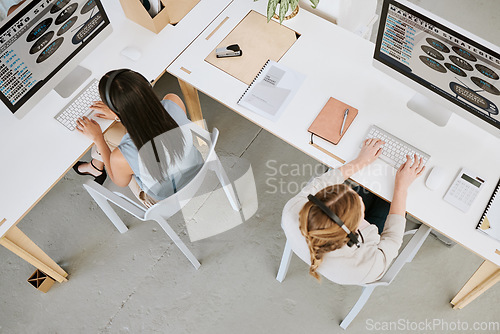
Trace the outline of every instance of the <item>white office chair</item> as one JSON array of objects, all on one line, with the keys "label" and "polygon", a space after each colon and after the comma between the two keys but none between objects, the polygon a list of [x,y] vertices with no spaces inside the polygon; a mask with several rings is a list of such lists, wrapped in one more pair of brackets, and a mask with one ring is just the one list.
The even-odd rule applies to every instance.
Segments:
[{"label": "white office chair", "polygon": [[[432,229],[426,225],[422,224],[418,229],[407,231],[404,235],[415,234],[400,253],[380,280],[370,283],[362,285],[363,287],[362,293],[357,302],[340,324],[341,328],[346,329],[361,310],[374,290],[378,286],[386,286],[391,283],[402,268],[406,262],[411,262]],[[287,240],[277,276],[276,279],[280,282],[282,282],[286,276],[293,252],[289,242]]]},{"label": "white office chair", "polygon": [[157,203],[148,209],[138,203],[134,200],[118,192],[114,192],[90,180],[83,185],[88,192],[120,232],[125,233],[128,229],[110,205],[109,201],[143,221],[155,220],[190,261],[197,270],[200,266],[200,263],[170,226],[166,220],[179,211],[192,199],[199,189],[208,171],[215,172],[233,209],[239,211],[241,206],[237,196],[229,180],[215,151],[215,147],[218,137],[219,132],[215,127],[211,135],[206,130],[202,129],[193,123],[189,124],[191,130],[195,135],[206,142],[209,148],[203,165],[195,177],[186,185],[180,190],[171,196]]},{"label": "white office chair", "polygon": [[309,0],[300,0],[299,5],[301,9],[304,9],[333,23],[366,39],[370,39],[373,27],[378,18],[376,14],[377,4],[377,0],[321,0],[316,8],[312,8]]}]

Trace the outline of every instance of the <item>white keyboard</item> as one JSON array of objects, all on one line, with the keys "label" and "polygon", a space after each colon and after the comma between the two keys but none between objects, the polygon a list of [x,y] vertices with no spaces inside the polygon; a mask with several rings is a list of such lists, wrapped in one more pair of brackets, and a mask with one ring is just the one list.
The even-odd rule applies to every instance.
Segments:
[{"label": "white keyboard", "polygon": [[92,111],[90,108],[94,101],[100,101],[100,96],[98,90],[98,79],[93,79],[83,90],[58,113],[54,118],[71,131],[75,130],[76,126],[76,120],[83,116],[88,116]]},{"label": "white keyboard", "polygon": [[422,151],[380,128],[372,124],[365,139],[372,138],[378,138],[386,143],[382,146],[382,153],[379,158],[393,167],[397,169],[406,161],[406,155],[411,155],[412,161],[415,153],[419,158],[422,157],[424,165],[425,165],[430,157],[430,155]]}]

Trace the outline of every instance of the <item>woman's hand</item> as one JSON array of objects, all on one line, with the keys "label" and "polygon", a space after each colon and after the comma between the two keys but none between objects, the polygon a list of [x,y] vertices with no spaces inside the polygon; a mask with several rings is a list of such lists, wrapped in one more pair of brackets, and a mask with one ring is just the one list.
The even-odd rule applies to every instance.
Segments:
[{"label": "woman's hand", "polygon": [[100,139],[103,139],[103,136],[102,131],[99,124],[94,120],[92,120],[84,116],[84,117],[77,119],[76,124],[77,123],[76,129],[80,132],[82,133],[90,139],[95,143]]},{"label": "woman's hand", "polygon": [[93,114],[95,115],[94,116],[105,119],[111,120],[115,120],[117,119],[117,115],[105,104],[101,101],[96,101],[89,107],[97,112]]},{"label": "woman's hand", "polygon": [[417,155],[414,155],[414,159],[412,163],[411,157],[407,154],[407,161],[401,165],[396,174],[394,192],[393,199],[390,207],[389,214],[397,214],[405,217],[406,211],[406,200],[409,187],[413,182],[425,169],[422,158],[418,159]]},{"label": "woman's hand", "polygon": [[418,159],[417,155],[415,153],[413,163],[409,155],[406,155],[407,161],[401,165],[397,172],[395,182],[395,192],[402,191],[406,191],[416,178],[421,175],[421,174],[425,169],[422,158]]},{"label": "woman's hand", "polygon": [[382,152],[381,146],[385,143],[378,139],[372,138],[365,141],[357,158],[350,162],[344,165],[339,168],[343,175],[345,179],[349,178],[354,174],[368,165],[375,161]]},{"label": "woman's hand", "polygon": [[386,143],[381,140],[376,138],[370,138],[365,140],[362,147],[360,152],[355,160],[360,166],[362,168],[374,162],[379,156],[382,152],[381,146]]}]

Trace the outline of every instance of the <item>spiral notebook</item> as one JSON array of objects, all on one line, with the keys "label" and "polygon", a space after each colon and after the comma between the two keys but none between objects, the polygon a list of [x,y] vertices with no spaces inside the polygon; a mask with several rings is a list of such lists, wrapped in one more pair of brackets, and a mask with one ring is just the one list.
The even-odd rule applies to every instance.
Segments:
[{"label": "spiral notebook", "polygon": [[491,198],[477,226],[476,225],[476,229],[485,233],[499,241],[500,241],[500,196],[496,196],[500,188],[500,180],[496,186]]},{"label": "spiral notebook", "polygon": [[271,60],[268,60],[237,102],[240,105],[256,113],[273,121],[277,121],[296,93],[304,80],[305,76],[283,65]]}]

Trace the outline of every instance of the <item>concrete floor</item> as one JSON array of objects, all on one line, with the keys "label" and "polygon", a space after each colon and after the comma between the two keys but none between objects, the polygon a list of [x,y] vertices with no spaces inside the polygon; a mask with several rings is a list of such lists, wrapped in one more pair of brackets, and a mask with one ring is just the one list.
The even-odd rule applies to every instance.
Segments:
[{"label": "concrete floor", "polygon": [[[281,210],[296,188],[294,184],[306,181],[311,177],[307,166],[317,166],[317,162],[215,102],[202,95],[201,102],[209,126],[219,128],[221,135],[217,150],[230,175],[233,179],[242,173],[232,163],[237,160],[251,163],[258,194],[258,212],[246,222],[222,234],[191,243],[188,238],[183,216],[177,214],[170,222],[203,265],[196,271],[155,222],[142,223],[125,214],[121,214],[131,230],[121,235],[107,219],[81,186],[83,178],[70,171],[19,224],[20,228],[70,274],[68,283],[54,285],[47,295],[37,291],[26,282],[34,268],[5,249],[0,248],[3,269],[0,275],[0,333],[298,333],[315,332],[342,333],[338,324],[359,297],[362,288],[355,286],[342,286],[323,280],[320,284],[308,275],[307,265],[295,257],[292,261],[287,277],[281,285],[275,279],[285,240],[280,225]],[[449,301],[483,260],[460,246],[447,247],[433,237],[429,237],[412,263],[408,264],[390,286],[377,288],[367,304],[348,329],[352,333],[385,332],[382,327],[393,321],[402,327],[391,332],[454,332],[453,327],[465,323],[471,328],[475,322],[499,322],[498,309],[500,286],[496,285],[463,310],[452,310]],[[499,23],[493,17],[500,12],[500,2],[495,0],[483,1],[440,1],[420,0],[415,2],[499,45]],[[159,93],[180,92],[176,80],[167,74],[157,86]],[[271,176],[269,161],[275,161],[289,173],[299,165],[300,175]],[[212,206],[209,200],[205,205],[220,216],[230,211],[229,204],[223,200]],[[284,192],[273,193],[273,185],[286,184]],[[425,323],[442,323],[431,330]],[[486,330],[474,332],[495,333],[500,331]],[[481,30],[481,26],[488,26],[488,31]]]}]

